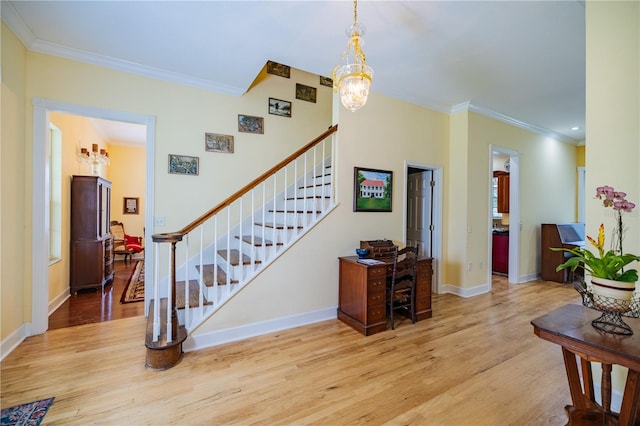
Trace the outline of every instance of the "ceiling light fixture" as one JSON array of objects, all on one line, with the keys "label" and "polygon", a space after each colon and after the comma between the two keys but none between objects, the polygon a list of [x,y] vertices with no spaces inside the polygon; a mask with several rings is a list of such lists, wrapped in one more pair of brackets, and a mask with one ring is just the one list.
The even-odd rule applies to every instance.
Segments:
[{"label": "ceiling light fixture", "polygon": [[339,91],[342,104],[351,111],[355,111],[361,108],[366,104],[372,79],[373,72],[372,68],[366,65],[366,57],[361,47],[363,43],[362,38],[366,32],[366,28],[357,22],[357,0],[354,0],[354,23],[346,29],[346,33],[349,38],[346,50],[340,55],[340,63],[334,67],[331,74],[334,84],[334,90]]}]

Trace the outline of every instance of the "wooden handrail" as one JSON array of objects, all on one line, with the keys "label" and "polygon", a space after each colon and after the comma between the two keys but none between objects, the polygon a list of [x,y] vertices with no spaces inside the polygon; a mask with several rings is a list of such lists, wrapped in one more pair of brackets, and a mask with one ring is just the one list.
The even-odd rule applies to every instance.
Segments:
[{"label": "wooden handrail", "polygon": [[[264,181],[276,172],[309,149],[325,139],[339,129],[336,123],[326,131],[271,168],[255,179],[233,194],[225,200],[205,213],[183,228],[179,231],[171,234],[180,234],[185,235],[202,224],[211,217],[223,209],[228,206],[248,192],[253,188]],[[155,242],[155,234],[154,239]]]}]

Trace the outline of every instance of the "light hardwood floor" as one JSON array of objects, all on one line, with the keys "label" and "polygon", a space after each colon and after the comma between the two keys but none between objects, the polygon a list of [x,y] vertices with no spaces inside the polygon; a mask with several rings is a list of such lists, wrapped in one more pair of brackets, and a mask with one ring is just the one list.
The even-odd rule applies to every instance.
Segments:
[{"label": "light hardwood floor", "polygon": [[366,338],[336,319],[186,354],[180,365],[162,373],[144,369],[144,318],[139,317],[53,330],[27,339],[1,363],[1,408],[52,396],[56,398],[42,424],[77,425],[99,424],[114,425],[225,425],[246,424],[269,425],[309,424],[326,425],[378,424],[409,425],[559,425],[567,423],[563,407],[571,401],[559,347],[534,336],[530,320],[567,303],[580,303],[579,295],[570,286],[541,281],[509,286],[499,279],[491,293],[466,299],[450,295],[434,295],[434,318],[413,325],[405,320],[395,328]]}]

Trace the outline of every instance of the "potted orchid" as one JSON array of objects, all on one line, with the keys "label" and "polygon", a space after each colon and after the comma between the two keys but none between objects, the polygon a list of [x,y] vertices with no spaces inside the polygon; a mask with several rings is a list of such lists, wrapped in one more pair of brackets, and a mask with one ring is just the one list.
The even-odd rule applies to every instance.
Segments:
[{"label": "potted orchid", "polygon": [[587,236],[588,242],[597,249],[597,255],[585,248],[551,248],[556,251],[564,251],[574,255],[565,262],[557,267],[557,271],[569,268],[574,272],[577,268],[581,268],[591,275],[592,292],[597,295],[622,301],[623,305],[628,305],[632,297],[638,277],[637,269],[625,269],[631,262],[640,261],[640,256],[623,252],[622,246],[625,229],[623,225],[623,212],[630,213],[637,206],[626,199],[626,192],[616,192],[614,188],[609,186],[604,186],[596,188],[596,198],[602,200],[605,208],[611,207],[614,211],[616,216],[616,225],[614,229],[611,250],[605,251],[605,233],[604,224],[600,224],[597,239]]}]

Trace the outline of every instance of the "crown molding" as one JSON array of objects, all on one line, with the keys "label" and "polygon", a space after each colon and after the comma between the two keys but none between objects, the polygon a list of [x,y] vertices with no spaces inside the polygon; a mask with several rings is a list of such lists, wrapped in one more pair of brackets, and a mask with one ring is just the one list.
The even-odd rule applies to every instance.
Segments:
[{"label": "crown molding", "polygon": [[77,61],[105,67],[120,71],[131,73],[151,78],[207,90],[238,96],[242,95],[246,91],[243,89],[217,83],[209,80],[196,78],[132,62],[103,55],[100,55],[89,52],[39,40],[35,40],[30,48],[31,51],[47,54]]},{"label": "crown molding", "polygon": [[453,114],[464,111],[471,111],[479,114],[529,131],[535,133],[566,143],[574,145],[578,145],[579,141],[570,137],[542,127],[526,123],[501,113],[499,113],[488,108],[480,107],[469,101],[452,106],[449,113]]},{"label": "crown molding", "polygon": [[36,39],[36,37],[17,12],[11,2],[6,1],[2,1],[1,6],[1,15],[2,19],[7,25],[16,35],[28,50]]}]

